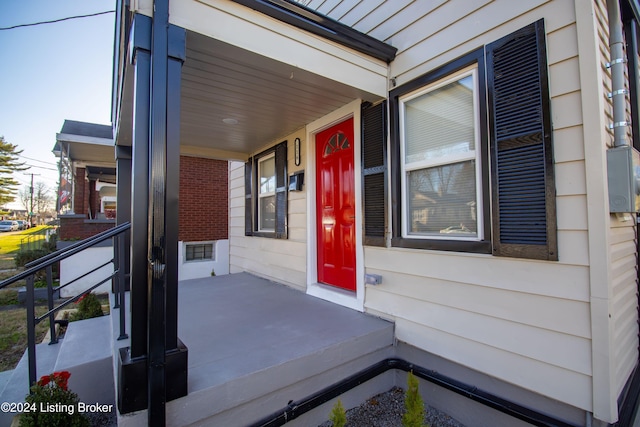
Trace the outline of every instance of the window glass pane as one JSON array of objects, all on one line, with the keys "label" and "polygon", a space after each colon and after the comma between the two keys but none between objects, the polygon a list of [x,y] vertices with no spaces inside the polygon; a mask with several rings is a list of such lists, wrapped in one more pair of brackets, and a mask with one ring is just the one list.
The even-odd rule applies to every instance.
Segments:
[{"label": "window glass pane", "polygon": [[259,165],[260,193],[271,193],[275,192],[276,188],[275,169],[275,157],[273,156],[265,160],[260,161]]},{"label": "window glass pane", "polygon": [[477,212],[475,172],[475,161],[466,161],[449,165],[423,169],[408,172],[407,181],[408,217],[407,233],[414,235],[428,235],[477,237]]},{"label": "window glass pane", "polygon": [[187,261],[213,259],[213,244],[186,244],[186,252],[185,256]]},{"label": "window glass pane", "polygon": [[475,150],[473,74],[464,77],[405,102],[404,138],[405,148],[405,163],[417,162]]},{"label": "window glass pane", "polygon": [[275,195],[273,196],[261,197],[260,200],[259,212],[260,224],[260,230],[266,230],[275,231],[275,217],[276,219],[275,210],[276,212],[275,205],[276,200]]}]

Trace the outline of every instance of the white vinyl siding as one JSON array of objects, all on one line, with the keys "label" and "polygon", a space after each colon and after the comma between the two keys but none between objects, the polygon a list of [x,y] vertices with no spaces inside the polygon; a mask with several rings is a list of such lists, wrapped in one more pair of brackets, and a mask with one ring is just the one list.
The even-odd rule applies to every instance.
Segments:
[{"label": "white vinyl siding", "polygon": [[[245,236],[244,207],[244,163],[238,162],[230,162],[230,216],[229,220],[230,230],[230,273],[246,271],[304,290],[306,281],[306,191],[288,192],[287,230],[288,239],[275,239]],[[304,162],[298,167],[294,166],[294,149],[288,149],[288,161],[289,175],[299,170],[304,170]],[[283,140],[288,140],[291,146],[296,137],[304,140],[304,128],[263,148],[266,149]],[[302,149],[305,154],[307,149],[303,143]]]},{"label": "white vinyl siding", "polygon": [[398,339],[420,348],[527,389],[586,410],[591,410],[593,401],[588,237],[586,209],[587,205],[578,54],[574,3],[570,1],[505,2],[487,1],[403,2],[389,14],[387,2],[374,2],[378,5],[367,10],[360,4],[349,13],[362,12],[354,26],[399,48],[398,56],[390,65],[390,75],[399,86],[541,18],[545,19],[547,41],[552,118],[555,146],[559,262],[547,262],[509,259],[473,254],[365,247],[365,270],[383,276],[383,285],[367,287],[365,307],[368,312],[395,320]]}]

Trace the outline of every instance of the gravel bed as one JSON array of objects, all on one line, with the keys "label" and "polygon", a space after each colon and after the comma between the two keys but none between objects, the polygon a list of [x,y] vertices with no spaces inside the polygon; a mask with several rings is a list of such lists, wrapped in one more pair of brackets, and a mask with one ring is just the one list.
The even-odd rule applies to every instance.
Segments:
[{"label": "gravel bed", "polygon": [[[404,405],[404,390],[395,386],[387,392],[376,395],[361,405],[346,412],[347,420],[346,427],[402,427],[402,416],[405,410]],[[432,427],[464,427],[464,425],[448,415],[425,404],[425,423]],[[326,421],[318,427],[332,427],[331,421]]]}]

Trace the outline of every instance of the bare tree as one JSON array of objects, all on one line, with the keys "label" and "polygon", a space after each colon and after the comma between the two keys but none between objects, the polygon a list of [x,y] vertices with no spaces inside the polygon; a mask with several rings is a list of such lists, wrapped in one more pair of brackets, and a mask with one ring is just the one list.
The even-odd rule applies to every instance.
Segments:
[{"label": "bare tree", "polygon": [[34,183],[34,206],[35,212],[39,215],[45,212],[52,207],[54,199],[51,194],[51,190],[45,183],[41,182]]},{"label": "bare tree", "polygon": [[52,207],[54,199],[51,193],[51,189],[43,182],[35,182],[33,188],[33,196],[29,185],[24,186],[22,190],[20,190],[18,196],[21,203],[27,212],[31,212],[31,207],[33,206],[34,215],[38,215],[44,213]]}]

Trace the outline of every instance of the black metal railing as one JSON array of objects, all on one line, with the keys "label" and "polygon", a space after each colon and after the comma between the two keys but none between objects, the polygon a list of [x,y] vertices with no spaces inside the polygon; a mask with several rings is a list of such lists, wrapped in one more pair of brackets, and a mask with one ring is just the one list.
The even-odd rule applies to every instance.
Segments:
[{"label": "black metal railing", "polygon": [[[119,308],[119,340],[128,338],[125,328],[125,305],[124,234],[130,230],[130,223],[127,222],[42,257],[25,265],[25,270],[18,274],[0,282],[0,289],[26,278],[27,343],[28,364],[29,372],[29,387],[35,384],[37,376],[36,367],[36,336],[35,331],[36,325],[46,319],[49,319],[50,337],[50,344],[56,344],[58,339],[55,327],[55,316],[58,311],[79,299],[99,286],[111,280],[115,294],[115,301],[114,308]],[[53,287],[53,266],[59,262],[108,240],[113,239],[113,258],[61,286]],[[113,272],[92,285],[76,296],[68,299],[56,306],[54,299],[54,293],[101,269],[109,264],[113,264]],[[35,275],[44,269],[46,273],[48,311],[40,316],[36,316],[35,309]]]}]

